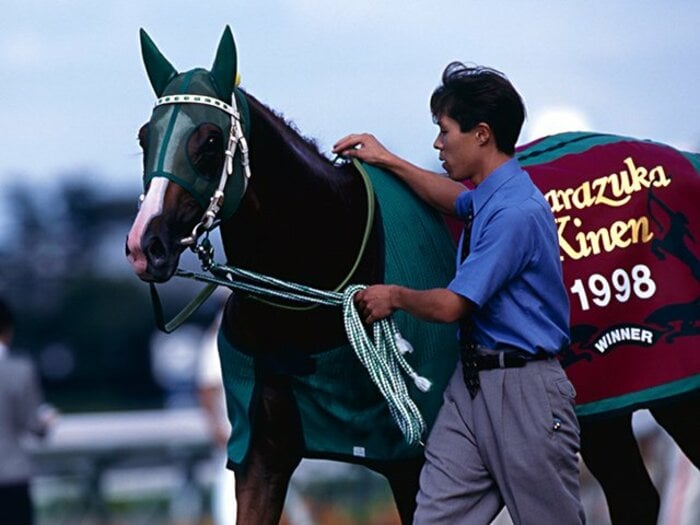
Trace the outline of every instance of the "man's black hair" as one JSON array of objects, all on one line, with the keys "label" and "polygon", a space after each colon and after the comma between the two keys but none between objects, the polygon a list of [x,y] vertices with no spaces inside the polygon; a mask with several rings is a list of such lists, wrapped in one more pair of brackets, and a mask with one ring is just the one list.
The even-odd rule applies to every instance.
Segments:
[{"label": "man's black hair", "polygon": [[430,100],[431,111],[436,122],[443,115],[450,117],[459,123],[461,132],[468,132],[481,122],[488,124],[494,134],[498,150],[513,156],[516,143],[525,118],[525,109],[522,99],[505,75],[497,70],[481,66],[468,66],[460,62],[452,62],[443,70],[442,83],[433,93]]}]

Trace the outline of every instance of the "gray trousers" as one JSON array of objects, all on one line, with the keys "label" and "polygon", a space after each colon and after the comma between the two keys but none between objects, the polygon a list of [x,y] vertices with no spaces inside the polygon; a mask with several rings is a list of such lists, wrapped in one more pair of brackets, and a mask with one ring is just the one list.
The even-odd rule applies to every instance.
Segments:
[{"label": "gray trousers", "polygon": [[426,462],[421,474],[414,525],[460,524],[483,525],[490,523],[505,504],[515,525],[571,525],[584,523],[585,519],[579,496],[579,470],[577,453],[579,449],[579,427],[574,411],[574,389],[556,359],[529,362],[525,367],[479,371],[481,389],[475,398],[471,399],[463,380],[460,362],[444,394],[444,401],[426,444]]}]

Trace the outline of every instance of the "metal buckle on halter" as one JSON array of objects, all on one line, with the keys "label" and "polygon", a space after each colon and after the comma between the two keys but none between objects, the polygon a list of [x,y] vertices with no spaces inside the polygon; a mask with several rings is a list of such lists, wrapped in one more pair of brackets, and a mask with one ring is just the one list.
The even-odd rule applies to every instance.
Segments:
[{"label": "metal buckle on halter", "polygon": [[207,271],[213,266],[214,262],[214,248],[209,239],[206,235],[202,242],[198,244],[191,249],[196,253],[200,261],[200,265],[203,271]]},{"label": "metal buckle on halter", "polygon": [[[180,240],[180,244],[186,246],[190,246],[194,252],[198,248],[197,243],[199,238],[204,234],[212,230],[215,225],[217,216],[223,203],[224,195],[223,191],[218,188],[210,199],[210,203],[207,209],[204,213],[201,220],[194,227],[190,236]],[[222,178],[228,175],[222,174]]]}]

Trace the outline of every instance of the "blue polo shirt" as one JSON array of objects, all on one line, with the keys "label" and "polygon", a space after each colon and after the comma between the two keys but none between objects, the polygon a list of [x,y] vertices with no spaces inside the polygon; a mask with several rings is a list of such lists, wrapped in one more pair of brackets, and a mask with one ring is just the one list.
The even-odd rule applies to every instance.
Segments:
[{"label": "blue polo shirt", "polygon": [[465,221],[471,201],[473,205],[473,218],[469,256],[462,263],[460,259],[462,238],[458,252],[457,273],[447,288],[477,304],[478,308],[472,317],[474,322],[473,337],[476,343],[492,349],[517,348],[532,353],[540,351],[555,353],[569,342],[569,300],[563,281],[556,225],[550,207],[537,187],[515,159],[511,159],[497,168],[472,191],[466,191],[459,196],[456,203],[456,214]]}]

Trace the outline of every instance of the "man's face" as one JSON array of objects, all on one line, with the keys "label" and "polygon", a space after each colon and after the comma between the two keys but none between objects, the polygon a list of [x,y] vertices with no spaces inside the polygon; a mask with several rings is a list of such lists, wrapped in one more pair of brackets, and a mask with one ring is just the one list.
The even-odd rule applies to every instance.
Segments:
[{"label": "man's face", "polygon": [[443,162],[442,165],[450,178],[457,181],[469,180],[473,177],[479,164],[481,151],[476,136],[475,129],[463,133],[457,121],[446,115],[441,115],[438,120],[439,133],[433,145],[439,152],[439,159]]}]

